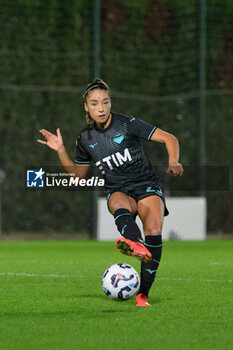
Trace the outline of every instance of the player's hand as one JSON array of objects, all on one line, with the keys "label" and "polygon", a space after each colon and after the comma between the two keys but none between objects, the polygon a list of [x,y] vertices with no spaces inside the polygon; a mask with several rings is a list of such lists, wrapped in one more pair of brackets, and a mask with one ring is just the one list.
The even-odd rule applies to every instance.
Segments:
[{"label": "player's hand", "polygon": [[173,176],[182,176],[184,172],[184,170],[182,164],[177,161],[171,161],[173,162],[169,162],[169,166],[167,170],[167,173],[172,173]]},{"label": "player's hand", "polygon": [[57,127],[56,134],[57,135],[53,134],[45,129],[42,129],[38,131],[42,134],[46,141],[38,139],[37,142],[47,145],[50,148],[58,152],[64,147],[63,142],[59,127],[58,129]]}]

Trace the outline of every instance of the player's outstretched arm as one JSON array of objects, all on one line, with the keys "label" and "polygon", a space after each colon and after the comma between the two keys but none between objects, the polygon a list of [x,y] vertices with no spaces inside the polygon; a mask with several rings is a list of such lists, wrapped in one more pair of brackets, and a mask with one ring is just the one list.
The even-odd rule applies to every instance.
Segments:
[{"label": "player's outstretched arm", "polygon": [[90,166],[91,165],[81,165],[73,163],[69,157],[64,146],[62,136],[59,128],[57,128],[56,133],[56,135],[52,133],[45,129],[41,129],[40,132],[43,136],[45,139],[45,141],[39,139],[36,141],[47,146],[57,152],[58,155],[62,165],[66,171],[66,172],[71,174],[75,174],[76,177],[83,178],[85,177],[87,173]]},{"label": "player's outstretched arm", "polygon": [[169,165],[167,171],[167,173],[171,173],[175,176],[182,176],[184,172],[182,164],[178,162],[179,158],[179,143],[177,138],[173,135],[162,130],[158,128],[154,131],[154,132],[150,140],[161,143],[165,143],[169,157]]}]

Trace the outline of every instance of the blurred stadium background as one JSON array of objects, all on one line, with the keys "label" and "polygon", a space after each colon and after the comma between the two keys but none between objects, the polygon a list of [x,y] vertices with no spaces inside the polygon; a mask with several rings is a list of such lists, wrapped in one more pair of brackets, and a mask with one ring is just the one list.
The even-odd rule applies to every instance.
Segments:
[{"label": "blurred stadium background", "polygon": [[[93,200],[96,196],[94,192],[44,191],[25,191],[25,168],[30,165],[59,165],[56,153],[35,142],[39,135],[38,129],[43,128],[53,131],[60,126],[70,158],[75,159],[75,142],[80,131],[86,126],[83,108],[82,92],[89,81],[98,75],[109,84],[112,90],[113,110],[125,114],[134,115],[177,136],[181,146],[181,161],[187,169],[192,168],[191,174],[187,171],[179,191],[168,188],[170,196],[197,196],[201,194],[206,196],[208,209],[207,224],[208,233],[226,235],[232,233],[233,199],[229,173],[220,181],[225,184],[210,190],[204,186],[214,174],[202,166],[218,166],[217,172],[232,167],[233,133],[232,123],[233,107],[233,0],[94,0],[49,0],[45,2],[38,0],[17,0],[12,3],[5,0],[0,0],[1,7],[0,36],[0,92],[1,96],[0,113],[0,135],[1,141],[0,168],[7,174],[1,188],[2,202],[2,232],[7,235],[13,232],[70,233],[93,235]],[[154,165],[165,166],[167,157],[163,146],[144,142],[144,147]]]}]

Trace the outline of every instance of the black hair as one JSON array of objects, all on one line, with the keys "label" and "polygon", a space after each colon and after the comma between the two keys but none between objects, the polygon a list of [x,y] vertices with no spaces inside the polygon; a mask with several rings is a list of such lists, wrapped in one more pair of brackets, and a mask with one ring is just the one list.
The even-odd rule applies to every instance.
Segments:
[{"label": "black hair", "polygon": [[109,88],[108,86],[102,79],[98,78],[96,79],[92,82],[88,84],[84,92],[83,97],[86,102],[86,99],[90,91],[93,91],[95,89],[99,89],[107,91],[109,94]]}]

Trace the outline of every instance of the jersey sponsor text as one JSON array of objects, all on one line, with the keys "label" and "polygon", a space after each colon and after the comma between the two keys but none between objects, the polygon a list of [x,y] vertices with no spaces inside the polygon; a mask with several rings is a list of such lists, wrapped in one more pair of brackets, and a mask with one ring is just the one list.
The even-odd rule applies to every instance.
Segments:
[{"label": "jersey sponsor text", "polygon": [[132,158],[128,148],[126,148],[125,147],[124,152],[123,156],[120,152],[117,152],[104,158],[100,161],[96,162],[96,166],[100,168],[100,170],[102,170],[101,167],[102,168],[101,164],[103,163],[107,164],[110,170],[113,170],[114,167],[112,166],[114,165],[118,167],[129,161],[129,162],[132,161]]}]

